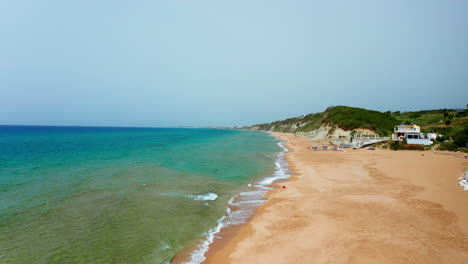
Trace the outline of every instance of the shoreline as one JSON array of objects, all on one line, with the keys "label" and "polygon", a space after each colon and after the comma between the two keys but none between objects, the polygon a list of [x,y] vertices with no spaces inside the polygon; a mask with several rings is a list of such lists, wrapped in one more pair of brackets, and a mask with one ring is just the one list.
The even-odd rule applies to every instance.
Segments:
[{"label": "shoreline", "polygon": [[286,160],[285,155],[289,152],[288,148],[284,146],[284,142],[271,133],[265,132],[277,140],[276,145],[282,150],[276,153],[274,161],[275,169],[273,174],[250,183],[244,189],[229,200],[226,205],[226,214],[217,221],[216,226],[204,233],[202,238],[197,244],[189,246],[178,253],[168,262],[172,264],[193,263],[205,263],[207,258],[220,248],[246,226],[262,205],[269,200],[269,193],[273,190],[278,188],[277,184],[284,181],[288,180],[291,176],[288,162]]},{"label": "shoreline", "polygon": [[461,177],[468,164],[465,160],[443,155],[437,155],[428,151],[352,150],[345,153],[340,151],[313,152],[305,148],[312,143],[305,139],[288,134],[272,133],[283,141],[289,150],[286,156],[291,174],[285,183],[286,189],[277,188],[283,184],[273,183],[276,188],[267,193],[268,201],[259,207],[249,222],[222,239],[212,243],[203,263],[322,263],[336,262],[365,263],[462,263],[468,261],[468,213],[465,209],[468,196],[458,185],[457,177]]},{"label": "shoreline", "polygon": [[297,170],[288,158],[288,154],[292,151],[292,146],[289,144],[295,144],[290,142],[289,142],[280,136],[280,133],[274,132],[266,132],[273,136],[283,144],[284,156],[287,163],[289,177],[271,183],[269,186],[271,189],[265,195],[268,201],[258,207],[248,221],[232,228],[226,228],[220,232],[220,238],[212,243],[205,255],[206,259],[201,264],[230,263],[225,261],[229,258],[229,255],[244,238],[250,236],[254,231],[251,225],[250,226],[251,221],[264,212],[271,202],[271,198],[274,193],[282,190],[282,186],[286,186],[289,182],[294,182],[298,176]]}]

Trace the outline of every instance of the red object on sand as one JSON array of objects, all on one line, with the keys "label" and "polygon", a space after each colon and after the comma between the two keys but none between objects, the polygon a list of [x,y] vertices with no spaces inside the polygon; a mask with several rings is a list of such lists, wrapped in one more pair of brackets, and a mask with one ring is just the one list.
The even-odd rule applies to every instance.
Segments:
[{"label": "red object on sand", "polygon": [[282,186],[282,188],[286,188],[286,186]]}]

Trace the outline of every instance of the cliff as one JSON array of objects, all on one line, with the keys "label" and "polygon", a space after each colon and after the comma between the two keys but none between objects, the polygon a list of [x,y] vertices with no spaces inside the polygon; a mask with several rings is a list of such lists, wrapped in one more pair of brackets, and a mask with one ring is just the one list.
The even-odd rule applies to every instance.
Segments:
[{"label": "cliff", "polygon": [[313,141],[322,143],[349,144],[353,133],[376,133],[382,136],[390,135],[394,126],[399,122],[389,113],[384,113],[376,111],[359,108],[343,106],[328,107],[324,112],[310,114],[270,123],[255,125],[247,129],[266,131],[295,133],[308,138]]}]

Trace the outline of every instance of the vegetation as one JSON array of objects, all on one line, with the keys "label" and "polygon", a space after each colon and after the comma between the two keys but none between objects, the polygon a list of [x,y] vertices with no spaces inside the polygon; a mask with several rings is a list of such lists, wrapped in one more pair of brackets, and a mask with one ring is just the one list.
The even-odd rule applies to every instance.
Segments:
[{"label": "vegetation", "polygon": [[455,151],[459,148],[458,147],[455,143],[451,142],[444,142],[440,144],[439,149],[442,150]]},{"label": "vegetation", "polygon": [[305,132],[314,130],[320,127],[320,125],[324,115],[323,113],[318,113],[314,114],[309,114],[303,117],[301,121],[305,124],[304,125],[297,128],[296,131],[299,132]]},{"label": "vegetation", "polygon": [[402,150],[403,148],[404,143],[400,141],[392,141],[390,144],[389,148],[393,150]]},{"label": "vegetation", "polygon": [[358,128],[364,128],[372,130],[382,135],[389,135],[393,130],[393,126],[399,122],[394,118],[390,112],[385,113],[359,108],[343,106],[338,106],[334,107],[329,107],[325,112],[305,115],[305,116],[286,119],[286,120],[252,126],[259,130],[263,130],[281,132],[307,132],[317,129],[322,125],[336,126],[346,130],[352,130]]},{"label": "vegetation", "polygon": [[466,151],[468,139],[468,112],[464,110],[442,109],[437,110],[428,110],[413,112],[407,112],[403,113],[397,112],[392,113],[392,116],[400,122],[413,123],[417,124],[421,126],[421,132],[425,133],[434,132],[438,132],[444,136],[435,139],[441,144],[438,149],[453,151]]},{"label": "vegetation", "polygon": [[403,149],[408,150],[424,150],[427,148],[423,145],[417,144],[405,144],[404,146],[403,144]]},{"label": "vegetation", "polygon": [[388,135],[392,133],[394,127],[398,122],[389,112],[385,113],[359,108],[350,107],[344,106],[338,106],[334,107],[331,107],[326,110],[327,115],[325,117],[323,122],[331,124],[336,125],[341,128],[347,130],[352,130],[358,128],[364,128],[372,130],[382,135]]},{"label": "vegetation", "polygon": [[[383,136],[389,136],[393,131],[394,126],[403,122],[408,123],[414,123],[420,126],[423,133],[434,132],[438,132],[444,136],[437,138],[437,140],[440,144],[440,149],[455,151],[468,151],[468,112],[464,110],[443,109],[433,110],[428,110],[409,112],[392,111],[382,112],[369,110],[361,108],[342,106],[328,107],[324,112],[306,115],[299,117],[290,118],[286,120],[252,126],[251,129],[270,131],[295,133],[298,132],[307,132],[315,130],[324,125],[330,125],[332,128],[337,127],[350,131],[360,128],[370,129]],[[392,142],[388,147],[391,149],[419,149],[419,147],[399,142]]]},{"label": "vegetation", "polygon": [[441,143],[439,149],[443,150],[458,151],[462,151],[466,152],[468,148],[468,117],[464,116],[457,118],[456,115],[453,119],[453,122],[442,126],[432,126],[427,128],[422,131],[429,132],[436,131],[442,134],[443,136],[437,138],[437,141]]},{"label": "vegetation", "polygon": [[391,115],[400,122],[410,123],[414,123],[419,125],[423,128],[438,126],[443,126],[446,122],[450,123],[456,121],[453,119],[461,118],[466,116],[466,111],[459,111],[451,109],[440,109],[436,110],[426,110],[411,112],[395,112]]}]

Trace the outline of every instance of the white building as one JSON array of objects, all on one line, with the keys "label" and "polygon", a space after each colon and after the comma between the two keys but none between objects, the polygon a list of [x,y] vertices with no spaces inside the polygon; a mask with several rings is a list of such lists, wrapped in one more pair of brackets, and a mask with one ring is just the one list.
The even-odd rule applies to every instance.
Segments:
[{"label": "white building", "polygon": [[401,140],[405,139],[406,140],[408,144],[415,144],[430,145],[433,143],[430,139],[420,132],[420,127],[412,123],[408,125],[407,125],[403,123],[394,127],[394,132],[392,135],[392,139],[395,140]]},{"label": "white building", "polygon": [[426,134],[427,138],[432,139],[430,140],[434,140],[438,137],[443,136],[443,135],[437,132],[432,132],[434,133],[428,133]]}]

